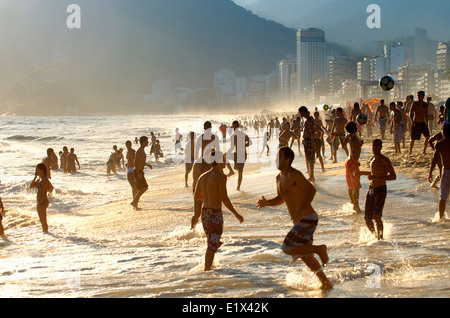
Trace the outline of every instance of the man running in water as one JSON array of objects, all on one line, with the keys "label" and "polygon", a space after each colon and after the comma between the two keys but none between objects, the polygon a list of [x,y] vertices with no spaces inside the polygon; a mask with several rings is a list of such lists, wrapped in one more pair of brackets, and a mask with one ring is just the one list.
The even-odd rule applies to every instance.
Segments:
[{"label": "man running in water", "polygon": [[222,203],[230,210],[241,223],[244,221],[243,217],[235,210],[227,194],[227,186],[226,188],[227,176],[223,173],[226,163],[226,159],[220,151],[211,151],[211,159],[206,161],[211,162],[211,169],[200,176],[196,185],[194,195],[195,200],[202,203],[201,212],[195,211],[194,215],[191,220],[191,229],[195,228],[201,213],[201,220],[207,239],[208,246],[205,255],[205,263],[204,270],[207,271],[211,269],[215,254],[223,243],[220,241],[223,231],[223,226]]},{"label": "man running in water", "polygon": [[132,189],[132,194],[133,198],[135,197],[138,192],[134,182],[133,171],[134,171],[135,163],[136,152],[132,147],[132,143],[131,141],[127,141],[125,145],[126,145],[127,151],[126,157],[127,161],[126,168],[127,166],[127,179]]},{"label": "man running in water", "polygon": [[148,189],[148,185],[145,178],[144,173],[144,169],[146,166],[153,170],[151,165],[146,163],[146,156],[145,149],[149,144],[148,137],[142,136],[140,139],[140,147],[137,151],[135,157],[133,174],[134,182],[135,186],[138,191],[134,197],[132,202],[130,203],[135,210],[139,210],[138,205],[140,198]]},{"label": "man running in water", "polygon": [[411,155],[416,140],[420,140],[422,134],[425,138],[423,152],[425,155],[430,135],[428,127],[428,104],[424,100],[425,94],[422,90],[417,93],[418,99],[419,100],[413,103],[410,112],[410,118],[412,122],[411,133],[411,139],[409,153]]},{"label": "man running in water", "polygon": [[371,172],[361,172],[361,175],[367,175],[370,182],[370,184],[366,199],[365,208],[365,221],[369,230],[375,235],[375,228],[372,220],[375,219],[378,240],[383,239],[383,229],[382,214],[387,193],[386,181],[396,180],[396,174],[390,160],[388,158],[381,154],[382,142],[379,138],[372,142],[372,149],[374,156],[370,162]]},{"label": "man running in water", "polygon": [[317,246],[313,244],[313,237],[318,221],[318,216],[311,205],[316,192],[315,187],[306,179],[302,173],[291,166],[295,156],[293,151],[287,147],[283,147],[279,149],[277,156],[277,162],[280,173],[276,176],[277,190],[278,194],[275,198],[268,200],[263,196],[257,203],[257,207],[260,209],[267,206],[277,206],[286,203],[289,213],[294,224],[294,226],[286,237],[282,246],[283,252],[292,256],[294,261],[300,258],[315,274],[320,281],[323,289],[332,289],[333,285],[326,276],[321,266],[314,256],[316,253],[320,258],[323,266],[325,266],[329,260],[326,245]]}]

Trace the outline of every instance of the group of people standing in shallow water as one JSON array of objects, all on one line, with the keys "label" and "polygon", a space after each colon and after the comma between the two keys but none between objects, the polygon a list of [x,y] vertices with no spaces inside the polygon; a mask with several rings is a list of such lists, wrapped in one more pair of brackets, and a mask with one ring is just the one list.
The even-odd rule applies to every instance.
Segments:
[{"label": "group of people standing in shallow water", "polygon": [[[272,137],[273,129],[280,128],[276,161],[279,173],[276,177],[277,195],[269,199],[264,196],[255,204],[260,209],[285,203],[294,225],[287,235],[281,249],[295,260],[300,259],[313,271],[325,289],[331,289],[333,285],[322,269],[329,261],[327,245],[313,245],[313,238],[318,222],[318,216],[312,205],[316,192],[314,185],[314,163],[318,158],[324,170],[324,134],[328,133],[332,160],[336,163],[338,148],[340,144],[347,155],[345,166],[349,198],[356,212],[362,212],[359,206],[360,176],[367,176],[370,181],[364,209],[366,227],[380,240],[384,238],[382,216],[387,193],[386,181],[396,180],[396,174],[390,159],[382,154],[383,142],[381,138],[372,141],[372,157],[369,171],[361,171],[359,162],[363,143],[361,136],[362,125],[355,120],[359,110],[356,106],[347,120],[341,108],[337,108],[329,128],[324,127],[316,111],[313,118],[307,107],[302,106],[292,119],[293,125],[288,120],[281,123],[272,120],[268,123],[263,150],[267,147],[267,156],[269,151],[267,140]],[[233,121],[229,150],[225,153],[221,152],[218,136],[211,132],[212,124],[208,120],[204,125],[204,132],[195,140],[195,134],[190,132],[185,150],[185,185],[188,186],[188,172],[193,171],[193,196],[194,214],[191,219],[191,229],[195,228],[200,219],[207,238],[204,269],[210,271],[216,253],[222,244],[223,225],[222,204],[231,211],[241,224],[245,219],[235,209],[227,194],[227,177],[234,174],[229,159],[235,162],[234,168],[239,172],[237,190],[240,190],[244,166],[247,159],[247,148],[253,143],[237,121]],[[132,190],[132,207],[138,211],[140,198],[148,189],[144,168],[154,169],[147,161],[146,149],[149,145],[149,138],[143,135],[139,140],[139,150],[133,150],[131,141],[126,142],[126,165],[122,150],[115,147],[107,166],[108,172],[115,172],[117,167],[127,168],[127,178]],[[375,114],[383,138],[385,129],[390,120],[395,143],[400,142],[410,124],[412,141],[411,151],[415,140],[423,134],[429,143],[428,123],[425,116],[429,106],[423,100],[424,92],[418,92],[419,102],[412,103],[408,125],[395,103],[390,104],[390,114],[381,103]],[[430,168],[429,179],[431,183],[433,170],[438,166],[441,185],[440,189],[439,216],[443,219],[450,186],[450,98],[438,122],[443,130],[433,137],[431,146],[435,152]],[[49,148],[43,162],[38,164],[30,188],[37,188],[37,210],[44,232],[48,232],[46,213],[49,203],[47,193],[53,191],[50,171],[58,168],[58,160],[53,150]],[[308,179],[292,166],[295,156],[292,146],[297,140],[300,155],[300,131],[303,131],[303,143]],[[60,153],[60,168],[69,173],[76,171],[75,162],[81,167],[72,147],[70,154],[66,146]],[[177,134],[175,147],[180,147],[181,135]],[[403,130],[399,135],[394,133],[400,125]],[[156,145],[156,139],[152,134],[152,145]],[[0,221],[0,234],[5,235]],[[228,176],[223,173],[226,166],[229,171]],[[0,209],[4,212],[4,207],[0,198]],[[321,263],[314,257],[317,253]],[[161,150],[153,148],[152,153]]]}]

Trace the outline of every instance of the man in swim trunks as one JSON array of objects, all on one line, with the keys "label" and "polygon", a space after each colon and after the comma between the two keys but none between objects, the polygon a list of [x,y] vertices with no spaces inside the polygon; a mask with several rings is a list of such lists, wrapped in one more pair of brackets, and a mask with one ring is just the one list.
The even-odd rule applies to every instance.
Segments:
[{"label": "man in swim trunks", "polygon": [[234,169],[238,170],[238,178],[237,189],[239,192],[242,183],[244,166],[247,159],[247,148],[252,145],[252,142],[248,135],[242,130],[238,121],[233,121],[232,125],[233,131],[232,135],[230,137],[230,147],[227,153],[227,156],[233,154],[234,165]]},{"label": "man in swim trunks", "polygon": [[349,143],[350,147],[350,155],[345,163],[346,173],[346,179],[348,188],[348,192],[350,200],[353,205],[354,211],[358,213],[362,211],[359,206],[359,195],[361,187],[360,178],[359,160],[361,152],[361,148],[364,142],[358,137],[358,132],[356,124],[353,122],[348,122],[345,128],[347,130],[348,134],[344,140],[344,144]]},{"label": "man in swim trunks", "polygon": [[370,182],[370,184],[366,199],[365,208],[365,221],[369,230],[375,235],[375,228],[372,220],[375,219],[378,240],[383,239],[383,229],[382,214],[387,193],[386,181],[392,180],[396,180],[396,174],[390,160],[388,158],[381,154],[382,142],[379,138],[372,142],[372,149],[374,156],[370,162],[371,172],[361,172],[361,175],[367,175]]},{"label": "man in swim trunks", "polygon": [[[223,243],[220,241],[223,231],[223,226],[222,203],[230,210],[241,223],[244,221],[243,217],[235,210],[227,194],[227,186],[226,188],[227,176],[222,172],[226,164],[226,160],[222,153],[218,151],[212,151],[209,162],[211,162],[211,169],[200,176],[195,187],[194,196],[196,201],[202,202],[201,209],[201,219],[204,230],[207,237],[207,242],[208,246],[205,255],[205,263],[204,270],[207,271],[211,269],[215,254]],[[191,229],[195,228],[200,215],[196,210],[191,220]]]},{"label": "man in swim trunks", "polygon": [[346,134],[345,131],[345,125],[347,124],[348,120],[344,117],[343,110],[340,106],[336,110],[336,116],[337,116],[334,120],[334,122],[331,130],[331,134],[334,138],[332,144],[332,153],[333,163],[337,163],[337,151],[339,147],[339,144],[341,144],[344,151],[345,151],[347,158],[349,154],[347,146],[343,143]]},{"label": "man in swim trunks", "polygon": [[135,166],[135,162],[136,152],[132,147],[132,142],[128,140],[125,144],[127,149],[126,160],[127,158],[127,165],[126,163],[127,171],[127,179],[132,189],[132,194],[133,198],[135,197],[138,192],[134,182],[133,171]]},{"label": "man in swim trunks", "polygon": [[70,152],[67,157],[67,172],[69,173],[76,172],[76,167],[75,163],[79,164],[78,165],[78,169],[80,169],[81,168],[78,159],[77,155],[74,153],[75,149],[71,147]]},{"label": "man in swim trunks", "polygon": [[132,173],[133,174],[134,184],[137,190],[137,194],[133,197],[133,201],[129,204],[131,204],[135,210],[139,210],[138,205],[140,198],[148,189],[148,185],[145,178],[144,173],[144,169],[146,166],[153,170],[151,165],[146,163],[146,156],[145,149],[149,144],[148,137],[142,136],[139,141],[140,141],[140,147],[137,151],[135,155],[134,165],[134,169]]},{"label": "man in swim trunks", "polygon": [[422,134],[425,138],[423,150],[424,155],[428,145],[428,141],[430,137],[428,126],[428,104],[424,100],[425,93],[422,91],[417,92],[418,99],[419,100],[413,103],[410,112],[410,118],[412,122],[411,133],[411,139],[409,153],[411,155],[416,140],[420,140]]},{"label": "man in swim trunks", "polygon": [[379,123],[380,128],[381,138],[384,139],[385,137],[385,132],[388,120],[390,119],[389,116],[389,108],[383,103],[385,102],[383,99],[379,102],[381,103],[377,108],[375,115],[375,121]]},{"label": "man in swim trunks", "polygon": [[[438,142],[435,147],[435,151],[434,155],[433,162],[438,160],[439,157],[442,163],[443,169],[441,177],[440,191],[439,212],[440,220],[443,219],[446,207],[446,201],[448,200],[450,185],[450,122],[446,121],[443,127],[443,131],[444,139]],[[429,179],[432,173],[433,164],[430,168]]]},{"label": "man in swim trunks", "polygon": [[318,221],[318,216],[311,205],[316,192],[314,187],[304,176],[301,172],[291,166],[295,156],[293,151],[287,147],[283,147],[279,149],[277,156],[277,164],[280,171],[276,178],[277,188],[277,195],[275,198],[268,200],[263,196],[257,203],[257,207],[260,209],[267,206],[278,206],[285,202],[294,225],[290,232],[288,233],[282,246],[283,252],[293,257],[294,261],[300,258],[315,274],[320,281],[323,289],[330,289],[334,287],[326,276],[321,266],[314,256],[316,253],[320,258],[323,266],[325,266],[329,260],[326,245],[313,245],[313,237]]},{"label": "man in swim trunks", "polygon": [[307,171],[309,177],[308,181],[312,182],[315,180],[314,175],[314,167],[316,154],[315,150],[314,143],[316,137],[314,120],[312,116],[310,116],[309,109],[305,106],[301,106],[298,111],[299,114],[302,119],[305,119],[304,126],[303,139],[303,143],[305,155]]}]

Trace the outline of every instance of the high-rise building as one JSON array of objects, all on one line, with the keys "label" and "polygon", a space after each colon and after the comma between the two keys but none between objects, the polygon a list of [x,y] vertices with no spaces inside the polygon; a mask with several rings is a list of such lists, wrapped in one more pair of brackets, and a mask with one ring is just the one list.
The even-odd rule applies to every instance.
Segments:
[{"label": "high-rise building", "polygon": [[357,79],[361,81],[370,81],[370,65],[371,63],[369,58],[364,58],[364,60],[360,62],[357,63]]},{"label": "high-rise building", "polygon": [[427,40],[427,31],[424,29],[416,28],[415,31],[415,64],[418,65],[422,65],[427,64],[427,49],[428,45]]},{"label": "high-rise building", "polygon": [[384,48],[384,52],[386,63],[386,71],[392,75],[398,74],[399,68],[406,65],[405,54],[405,47],[400,43],[393,43],[391,44],[385,44]]},{"label": "high-rise building", "polygon": [[217,104],[227,103],[231,101],[230,99],[234,96],[235,88],[235,72],[231,70],[226,69],[222,69],[214,73],[214,80],[215,100]]},{"label": "high-rise building", "polygon": [[450,41],[448,42],[442,42],[438,44],[437,55],[437,68],[440,70],[445,70],[450,69]]},{"label": "high-rise building", "polygon": [[331,57],[329,60],[329,93],[334,94],[337,92],[342,90],[342,85],[345,81],[350,80],[355,80],[357,76],[357,63],[356,59],[349,57]]},{"label": "high-rise building", "polygon": [[326,60],[325,57],[325,33],[323,30],[315,28],[310,28],[306,29],[298,30],[297,35],[297,87],[299,102],[308,98],[306,92],[312,90],[313,85],[317,80],[324,79],[326,66],[325,65]]},{"label": "high-rise building", "polygon": [[288,56],[280,61],[279,66],[280,88],[279,86],[280,92],[280,97],[282,101],[293,101],[295,96],[295,91],[292,90],[293,86],[292,84],[293,78],[297,71],[297,61],[295,56]]}]

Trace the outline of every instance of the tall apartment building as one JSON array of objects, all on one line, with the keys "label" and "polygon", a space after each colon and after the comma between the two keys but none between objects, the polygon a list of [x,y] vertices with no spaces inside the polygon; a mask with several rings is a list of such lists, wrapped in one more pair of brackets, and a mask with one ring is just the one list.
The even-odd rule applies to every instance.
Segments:
[{"label": "tall apartment building", "polygon": [[299,98],[299,101],[306,101],[308,98],[308,91],[312,91],[313,84],[318,80],[325,78],[325,71],[326,67],[325,62],[325,33],[323,30],[315,28],[308,28],[306,29],[298,30],[297,35],[297,90]]},{"label": "tall apartment building", "polygon": [[280,97],[282,101],[294,101],[295,95],[295,87],[293,87],[293,83],[294,77],[297,73],[297,63],[296,56],[288,56],[280,61],[279,65],[280,91]]},{"label": "tall apartment building", "polygon": [[442,42],[438,44],[437,55],[437,69],[440,70],[445,70],[450,69],[450,41],[448,42]]}]

